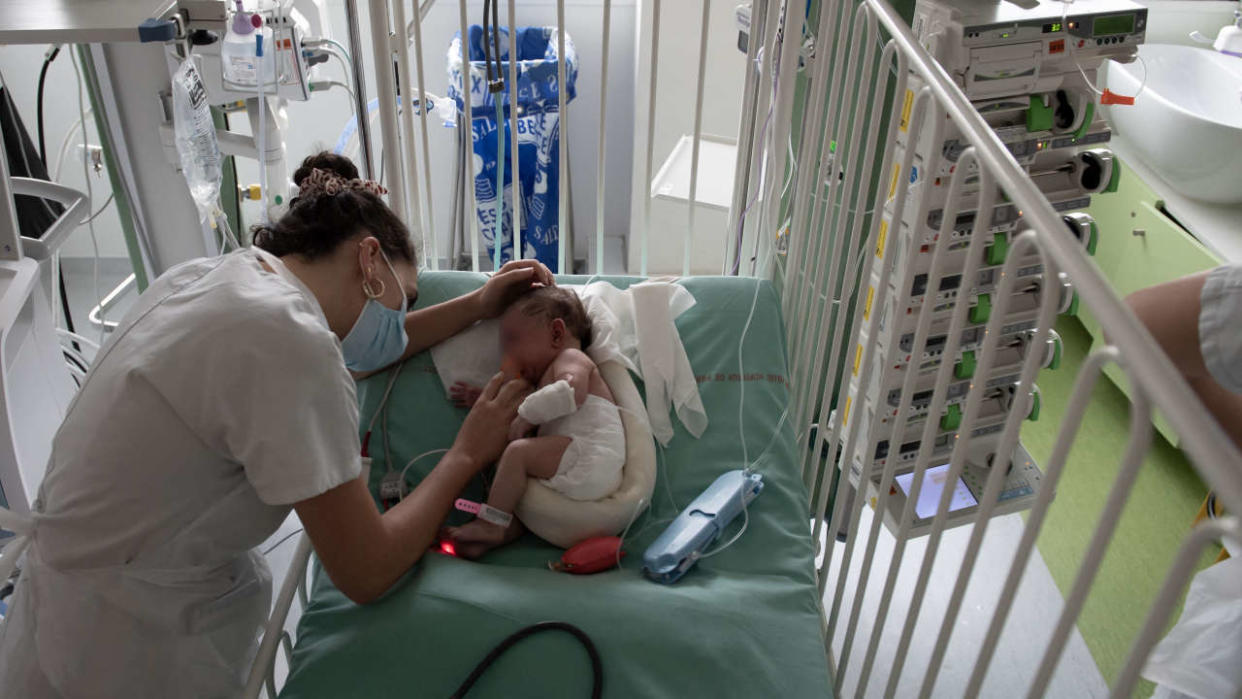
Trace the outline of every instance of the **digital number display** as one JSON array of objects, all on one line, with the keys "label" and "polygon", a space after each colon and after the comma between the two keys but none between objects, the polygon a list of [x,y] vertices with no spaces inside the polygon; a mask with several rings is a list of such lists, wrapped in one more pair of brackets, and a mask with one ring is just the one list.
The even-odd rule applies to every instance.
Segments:
[{"label": "digital number display", "polygon": [[1061,32],[1063,28],[1062,23],[1058,21],[1049,23],[1043,25],[1042,32],[1045,33],[1056,33]]},{"label": "digital number display", "polygon": [[1121,15],[1117,15],[1093,18],[1093,36],[1128,34],[1134,32],[1135,22],[1135,16],[1132,14],[1125,14]]}]

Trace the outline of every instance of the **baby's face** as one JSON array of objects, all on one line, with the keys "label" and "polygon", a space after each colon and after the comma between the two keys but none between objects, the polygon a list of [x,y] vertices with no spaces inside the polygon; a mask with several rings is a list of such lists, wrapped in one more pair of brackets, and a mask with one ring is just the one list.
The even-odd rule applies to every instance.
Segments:
[{"label": "baby's face", "polygon": [[537,385],[545,372],[559,352],[554,325],[557,321],[550,322],[543,316],[528,316],[516,308],[512,308],[501,316],[500,336],[502,352],[504,356],[503,370],[514,371],[532,385]]}]

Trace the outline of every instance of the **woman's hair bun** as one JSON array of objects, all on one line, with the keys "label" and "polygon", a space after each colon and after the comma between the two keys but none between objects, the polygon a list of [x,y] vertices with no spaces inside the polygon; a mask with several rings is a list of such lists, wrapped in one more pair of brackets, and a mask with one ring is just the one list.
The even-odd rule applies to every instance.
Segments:
[{"label": "woman's hair bun", "polygon": [[357,179],[359,175],[357,167],[346,157],[326,150],[306,157],[292,175],[294,184],[300,187],[314,169],[325,170],[347,180]]}]

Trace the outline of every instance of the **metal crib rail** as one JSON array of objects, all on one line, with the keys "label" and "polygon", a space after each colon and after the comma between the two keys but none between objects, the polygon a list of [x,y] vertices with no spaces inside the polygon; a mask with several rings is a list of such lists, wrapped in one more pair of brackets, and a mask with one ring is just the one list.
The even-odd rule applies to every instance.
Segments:
[{"label": "metal crib rail", "polygon": [[[892,255],[915,255],[921,235],[901,241],[899,222],[888,232],[880,211],[919,211],[913,220],[924,221],[932,191],[907,179],[916,142],[930,131],[934,143],[946,124],[955,125],[969,143],[948,180],[949,194],[932,254],[926,288],[935,290],[949,273],[941,258],[953,230],[966,173],[979,176],[974,211],[991,212],[1001,191],[1023,214],[1023,230],[1012,242],[974,375],[987,376],[999,353],[1000,325],[1017,285],[1016,259],[1036,257],[1043,266],[1033,346],[1041,347],[1065,298],[1056,282],[1066,278],[1113,344],[1085,359],[1031,511],[1011,561],[982,643],[956,662],[972,669],[966,686],[951,689],[971,697],[980,692],[1028,562],[1063,473],[1093,386],[1106,363],[1120,364],[1133,387],[1129,437],[1095,527],[1082,562],[1032,674],[1028,697],[1043,696],[1090,590],[1152,440],[1151,410],[1158,407],[1179,435],[1192,464],[1232,513],[1242,508],[1242,458],[1171,363],[1061,223],[1060,216],[940,65],[925,50],[886,0],[829,0],[820,7],[817,60],[805,89],[813,101],[805,111],[783,292],[793,380],[791,409],[796,417],[806,482],[811,489],[814,533],[827,528],[819,585],[836,584],[825,604],[827,653],[835,668],[835,689],[843,696],[866,696],[890,613],[916,501],[930,462],[936,421],[926,418],[884,583],[870,580],[882,515],[888,503],[898,458],[886,458],[871,504],[876,513],[867,532],[859,529],[866,492],[849,499],[849,460],[858,448],[887,436],[891,453],[910,423],[914,371],[908,371],[890,424],[861,429],[861,397],[850,384],[851,372],[865,388],[875,369],[880,330],[864,337],[860,317],[909,308],[912,264],[892,290],[889,277]],[[902,675],[948,518],[952,488],[942,489],[924,555],[900,631],[895,657],[883,667],[883,696],[930,695],[935,690],[1000,491],[1024,415],[1009,410],[929,660]],[[1194,528],[1165,576],[1165,585],[1112,688],[1113,696],[1128,696],[1186,581],[1195,557],[1210,540],[1239,535],[1236,521]],[[982,389],[969,392],[946,478],[951,483],[962,473],[980,412]],[[976,215],[963,279],[975,279],[989,216]],[[951,361],[939,365],[928,412],[935,417],[946,406]],[[915,361],[927,348],[930,302],[921,303],[912,346],[904,350]],[[957,355],[967,303],[954,306],[943,357]],[[1025,354],[1014,394],[1026,396],[1040,368],[1036,351]],[[922,87],[911,102],[885,98],[906,94],[906,75],[916,76]],[[873,159],[882,151],[879,184],[871,185],[871,161],[859,169],[858,156]],[[851,673],[855,647],[866,632],[861,668]],[[865,595],[880,593],[875,615],[863,614]],[[849,531],[838,560],[834,560],[835,532]],[[886,260],[874,287],[868,288],[876,258]],[[904,160],[895,166],[894,147],[903,138]],[[898,324],[892,321],[885,346],[894,347]],[[936,163],[922,163],[923,172],[937,172]],[[776,80],[792,80],[783,70]],[[814,436],[804,430],[814,421]]]}]

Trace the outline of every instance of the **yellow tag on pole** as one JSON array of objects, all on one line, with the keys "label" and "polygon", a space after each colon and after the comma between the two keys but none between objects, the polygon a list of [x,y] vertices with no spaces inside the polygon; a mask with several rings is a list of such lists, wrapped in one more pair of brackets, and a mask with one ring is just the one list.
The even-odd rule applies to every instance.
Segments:
[{"label": "yellow tag on pole", "polygon": [[874,286],[869,287],[864,310],[864,320],[869,320],[869,316],[871,311],[875,290]]},{"label": "yellow tag on pole", "polygon": [[886,238],[888,227],[887,219],[882,219],[879,225],[875,254],[877,258],[883,259],[885,250]]},{"label": "yellow tag on pole", "polygon": [[856,349],[856,353],[853,365],[853,375],[856,376],[858,375],[863,347],[860,342]]},{"label": "yellow tag on pole", "polygon": [[894,163],[893,172],[890,186],[890,190],[888,194],[888,199],[893,199],[895,195],[895,191],[897,187],[899,177],[900,167],[900,163]]},{"label": "yellow tag on pole", "polygon": [[843,425],[847,425],[849,417],[852,400],[852,396],[847,396],[846,403],[844,409],[843,421]]},{"label": "yellow tag on pole", "polygon": [[914,98],[914,94],[912,90],[907,89],[904,99],[899,127],[902,132],[908,131],[910,117]]}]

